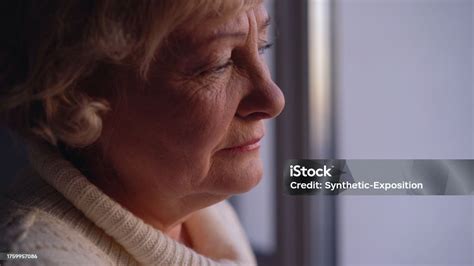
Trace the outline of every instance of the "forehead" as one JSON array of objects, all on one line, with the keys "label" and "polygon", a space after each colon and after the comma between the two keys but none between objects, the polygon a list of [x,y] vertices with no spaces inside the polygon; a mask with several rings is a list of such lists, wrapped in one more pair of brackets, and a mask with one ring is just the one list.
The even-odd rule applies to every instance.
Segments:
[{"label": "forehead", "polygon": [[203,41],[210,41],[214,38],[224,35],[245,35],[249,32],[249,28],[255,26],[259,31],[266,27],[266,23],[268,22],[269,18],[268,14],[263,4],[259,4],[242,11],[237,14],[224,18],[209,18],[195,25],[187,25],[178,31],[178,35],[190,42],[195,43]]},{"label": "forehead", "polygon": [[214,23],[211,21],[203,24],[207,24],[206,27],[202,27],[200,32],[205,36],[212,35],[218,35],[223,33],[232,32],[238,30],[243,31],[247,31],[249,27],[249,21],[253,15],[252,9],[248,11],[243,12],[233,17],[231,17],[226,20],[219,23]]},{"label": "forehead", "polygon": [[250,23],[256,23],[257,27],[262,25],[268,18],[268,14],[263,4],[259,4],[226,19],[225,20],[215,21],[211,19],[209,21],[202,23],[208,27],[202,27],[203,32],[206,32],[210,34],[217,34],[223,32],[227,32],[238,29],[248,29]]}]

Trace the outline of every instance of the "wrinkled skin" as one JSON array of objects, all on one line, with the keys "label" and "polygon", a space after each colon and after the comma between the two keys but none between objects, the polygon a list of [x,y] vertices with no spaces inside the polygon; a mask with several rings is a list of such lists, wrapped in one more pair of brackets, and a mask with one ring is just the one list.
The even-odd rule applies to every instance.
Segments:
[{"label": "wrinkled skin", "polygon": [[104,120],[103,134],[96,145],[107,162],[102,165],[94,165],[94,161],[90,162],[95,176],[101,177],[94,182],[109,195],[148,223],[177,238],[181,223],[193,212],[227,198],[231,195],[248,191],[258,183],[262,175],[262,166],[258,147],[248,150],[234,148],[259,139],[265,134],[263,120],[277,116],[283,109],[284,99],[280,90],[271,79],[269,71],[263,59],[262,53],[267,43],[267,23],[268,16],[264,7],[260,5],[216,25],[210,22],[201,24],[197,27],[183,28],[173,35],[172,47],[163,47],[158,54],[156,63],[151,67],[148,80],[144,85],[136,86],[140,82],[128,73],[117,73],[117,75],[129,77],[120,83],[126,88],[120,100],[113,102],[111,111]]}]

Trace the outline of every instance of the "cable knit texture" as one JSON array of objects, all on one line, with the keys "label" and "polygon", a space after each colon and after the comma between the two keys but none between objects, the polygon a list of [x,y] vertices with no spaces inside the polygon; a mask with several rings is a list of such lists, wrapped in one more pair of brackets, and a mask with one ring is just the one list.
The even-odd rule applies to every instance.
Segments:
[{"label": "cable knit texture", "polygon": [[[194,213],[184,224],[194,246],[190,248],[172,239],[134,215],[106,195],[98,188],[88,181],[71,163],[64,159],[56,149],[44,143],[32,141],[29,145],[31,168],[15,179],[15,183],[1,202],[0,209],[0,253],[36,253],[39,259],[27,261],[40,265],[219,265],[255,265],[255,258],[235,213],[230,205],[225,201]],[[6,264],[23,264],[26,260],[9,260]]]}]

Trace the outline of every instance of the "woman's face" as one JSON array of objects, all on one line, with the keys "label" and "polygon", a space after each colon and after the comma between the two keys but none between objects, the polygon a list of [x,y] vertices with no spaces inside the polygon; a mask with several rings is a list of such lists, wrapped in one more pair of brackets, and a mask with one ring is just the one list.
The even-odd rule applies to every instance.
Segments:
[{"label": "woman's face", "polygon": [[173,34],[167,45],[157,53],[157,62],[151,68],[147,82],[140,86],[136,79],[128,78],[120,86],[126,86],[125,95],[112,106],[112,113],[105,119],[104,132],[99,143],[122,184],[130,191],[140,193],[136,196],[151,199],[161,197],[190,197],[204,195],[224,198],[232,194],[248,191],[258,183],[262,175],[262,164],[259,154],[259,144],[265,133],[263,120],[277,116],[283,110],[284,98],[280,90],[271,79],[269,71],[262,54],[268,44],[267,34],[268,16],[263,6],[258,6],[222,23],[202,23],[181,29]]}]

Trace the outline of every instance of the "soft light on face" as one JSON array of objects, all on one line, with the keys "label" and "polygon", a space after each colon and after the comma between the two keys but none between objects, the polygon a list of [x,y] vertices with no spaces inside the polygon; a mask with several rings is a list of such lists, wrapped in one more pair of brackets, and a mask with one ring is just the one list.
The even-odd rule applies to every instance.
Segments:
[{"label": "soft light on face", "polygon": [[112,107],[113,111],[105,121],[104,130],[100,143],[105,154],[126,189],[150,200],[157,198],[188,197],[195,195],[213,195],[223,197],[247,191],[258,183],[262,175],[262,165],[259,154],[259,144],[264,135],[263,120],[277,116],[282,111],[284,100],[282,93],[272,80],[262,54],[268,45],[267,28],[268,16],[263,6],[258,6],[220,24],[209,23],[182,29],[174,34],[168,45],[157,54],[158,61],[150,70],[149,79],[144,86],[137,86],[137,79],[129,78],[121,84],[127,88],[124,97]]}]

